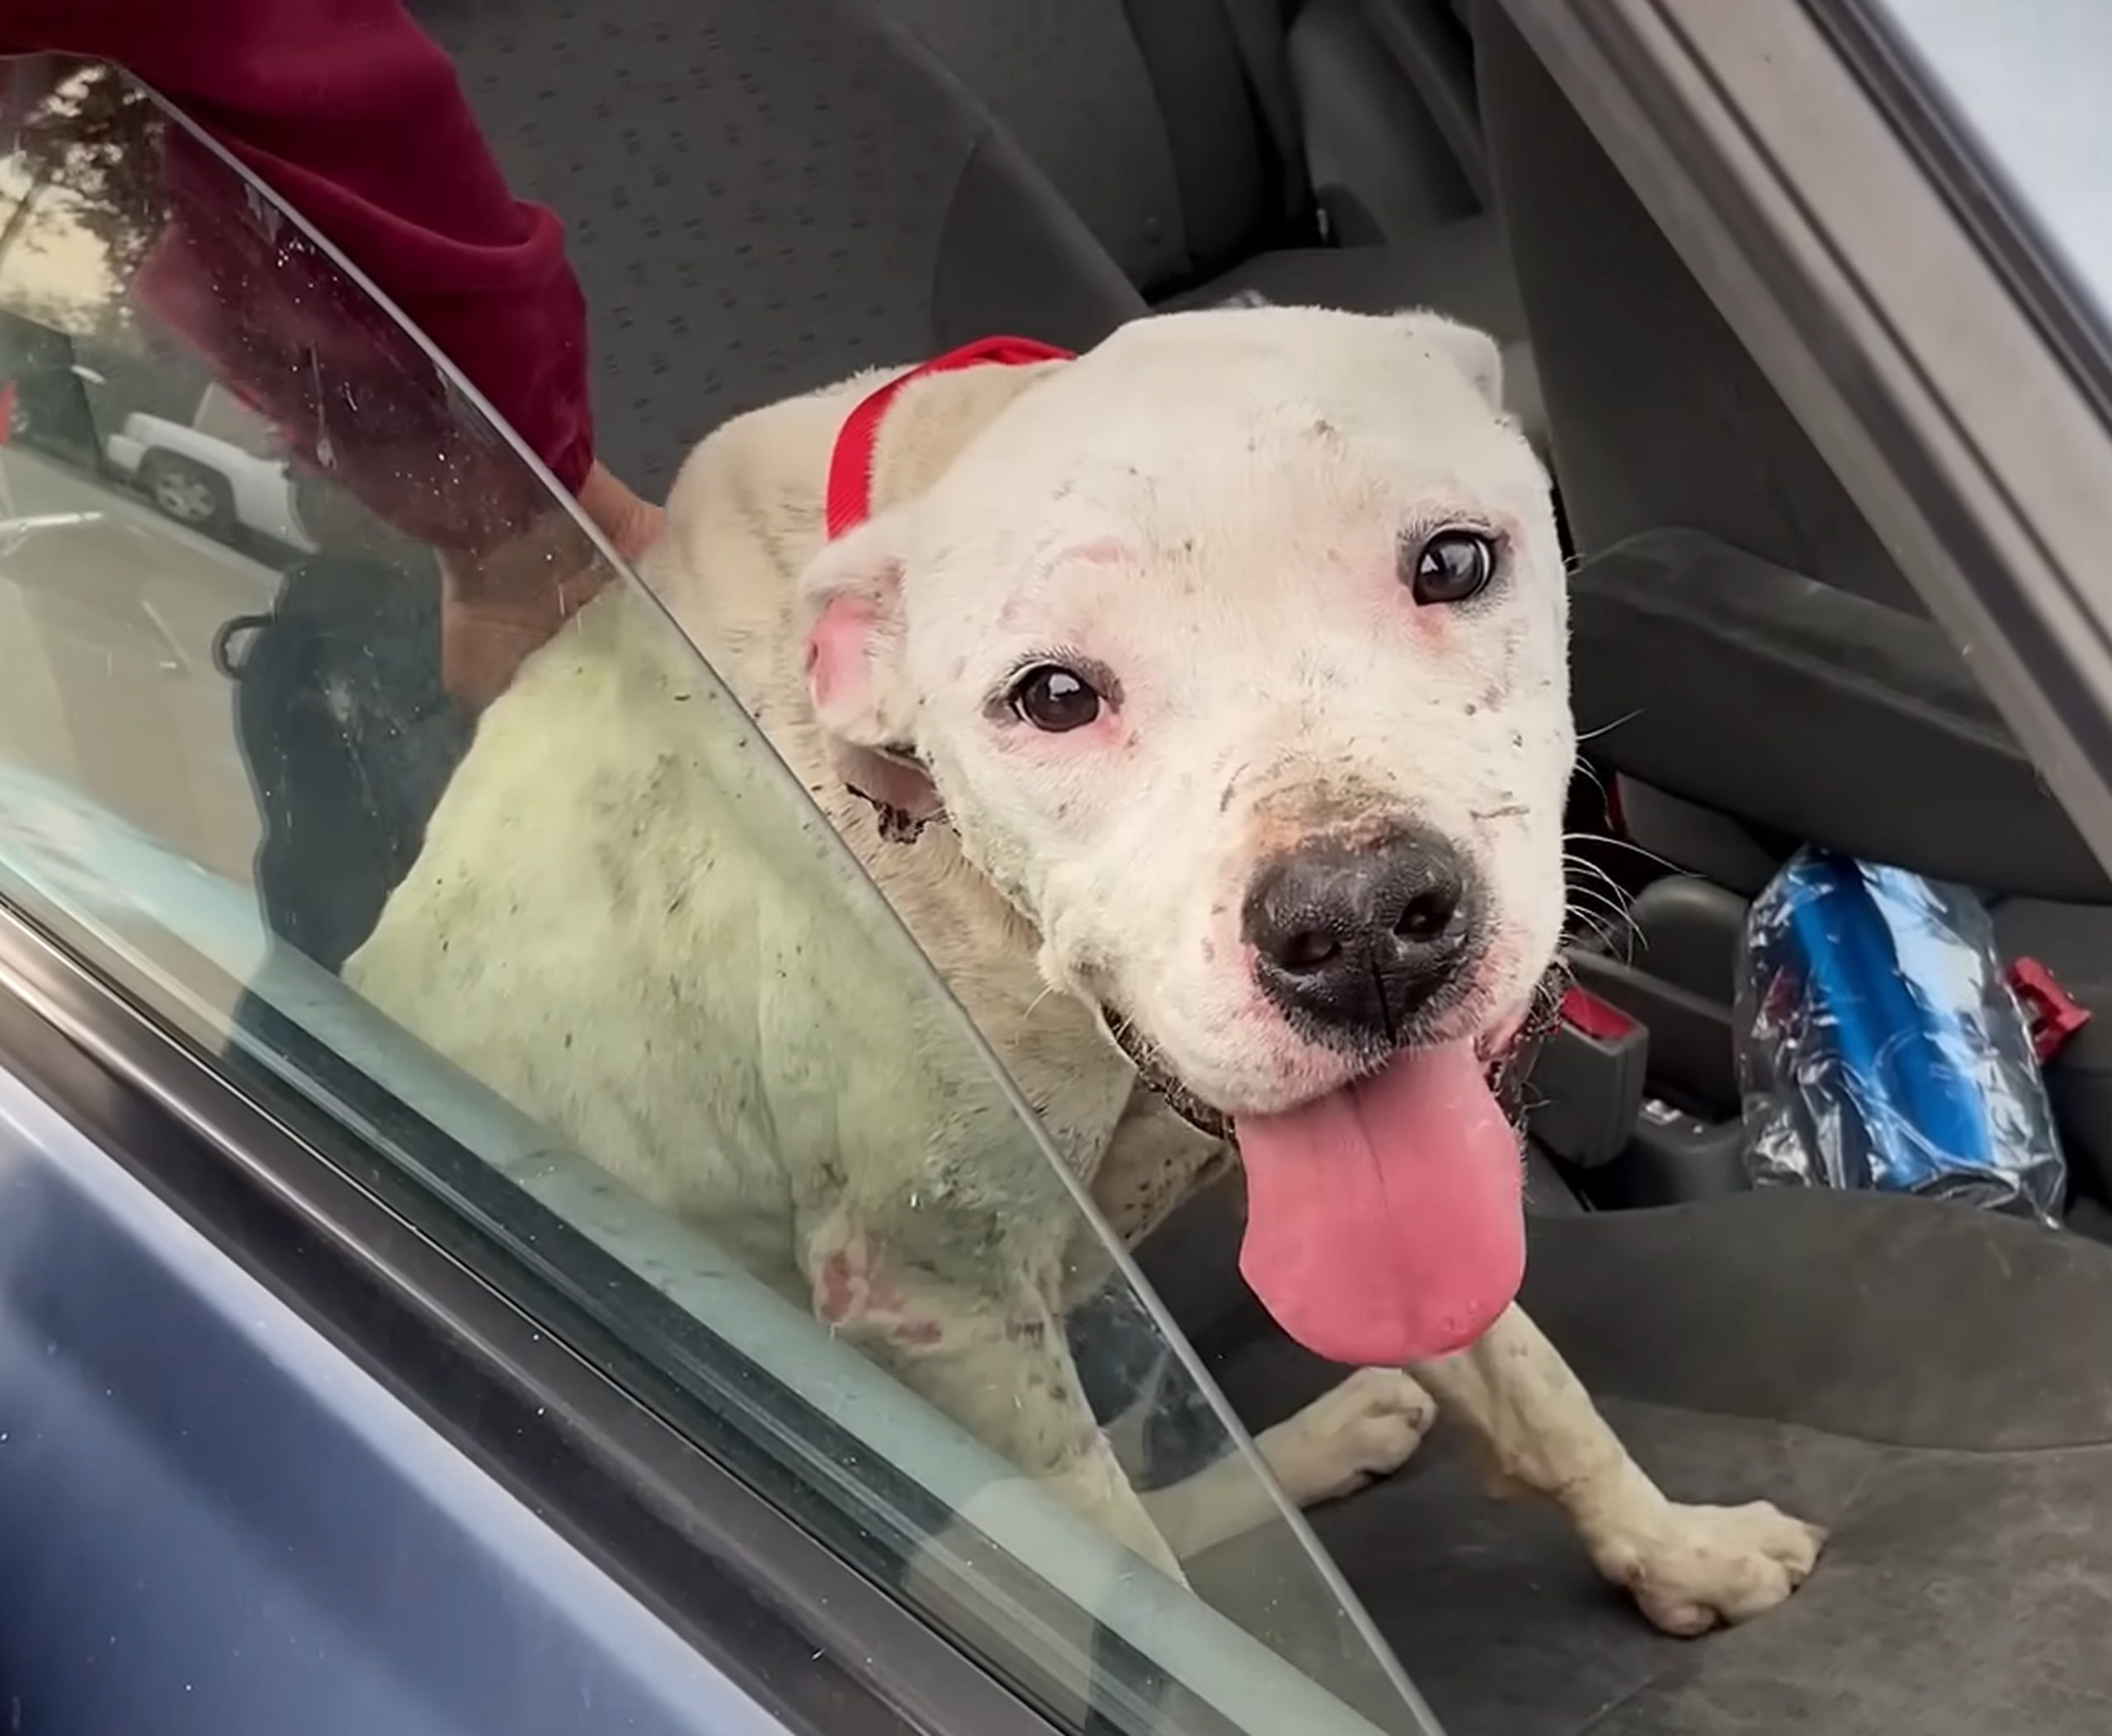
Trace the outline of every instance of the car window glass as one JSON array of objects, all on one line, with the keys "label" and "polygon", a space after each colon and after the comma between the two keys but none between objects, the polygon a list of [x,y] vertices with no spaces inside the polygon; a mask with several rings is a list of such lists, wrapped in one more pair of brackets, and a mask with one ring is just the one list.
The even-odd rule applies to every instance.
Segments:
[{"label": "car window glass", "polygon": [[1994,13],[1935,0],[1857,0],[1860,5],[1909,50],[1916,75],[1992,174],[2001,201],[2048,247],[2062,273],[2084,296],[2101,339],[2112,327],[2112,192],[2097,167],[2107,133],[2099,92],[2112,46],[2112,15],[2090,0],[2035,0]]},{"label": "car window glass", "polygon": [[269,421],[225,389],[215,384],[207,388],[191,424],[199,432],[225,443],[252,459],[270,461],[276,456],[280,441]]},{"label": "car window glass", "polygon": [[[402,1210],[497,1273],[528,1271],[656,1368],[676,1420],[875,1577],[948,1626],[1070,1729],[1415,1731],[1424,1716],[1355,1602],[1266,1482],[1247,1446],[935,975],[713,673],[461,384],[272,200],[118,73],[43,66],[0,178],[0,891],[249,1088],[299,1092],[340,1135],[329,1151]],[[572,1002],[490,957],[464,993],[508,1015],[403,1025],[371,1003],[443,957],[396,955],[356,995],[339,975],[413,870],[474,734],[519,726],[503,700],[476,722],[461,696],[549,678],[587,682],[636,738],[636,775],[710,811],[717,879],[744,896],[641,994],[672,1009],[655,1035],[620,1006]],[[1003,1385],[1013,1361],[933,1363],[912,1332],[879,1348],[821,1324],[835,1286],[865,1281],[856,1237],[877,1226],[973,1331],[1046,1340],[1038,1375],[1091,1389],[1093,1439],[1049,1453],[1034,1392]],[[1181,1561],[1186,1590],[1113,1544],[1156,1540],[1134,1489],[1200,1473],[1239,1535]],[[601,1089],[615,1029],[635,1037],[623,1058],[694,1101],[678,1149]],[[577,1068],[538,1071],[507,1048],[512,1013],[567,1023]],[[552,741],[523,805],[591,804],[603,794]],[[692,1181],[694,1165],[752,1166],[766,1179],[715,1211]],[[611,913],[577,908],[572,940],[595,947]],[[839,1245],[825,1239],[844,1196],[863,1213]],[[549,655],[513,672],[523,653],[554,629]],[[690,1013],[718,1040],[684,1041]],[[816,1153],[846,1168],[815,1182]]]}]

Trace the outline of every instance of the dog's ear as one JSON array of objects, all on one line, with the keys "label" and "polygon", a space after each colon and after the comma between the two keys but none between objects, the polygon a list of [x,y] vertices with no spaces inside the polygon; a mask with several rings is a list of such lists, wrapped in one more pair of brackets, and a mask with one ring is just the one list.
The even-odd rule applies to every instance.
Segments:
[{"label": "dog's ear", "polygon": [[940,812],[939,799],[916,753],[917,698],[906,666],[902,591],[910,520],[916,502],[981,429],[1012,401],[1062,362],[977,367],[940,373],[914,383],[893,403],[873,456],[870,491],[881,510],[821,550],[800,581],[805,672],[810,701],[843,782],[879,809],[884,831],[907,836]]},{"label": "dog's ear", "polygon": [[884,512],[825,545],[807,568],[799,586],[804,627],[804,661],[809,698],[819,722],[832,737],[874,749],[906,743],[913,734],[914,701],[903,666],[902,509]]},{"label": "dog's ear", "polygon": [[832,757],[846,786],[873,802],[884,825],[913,828],[940,811],[936,793],[913,754],[917,705],[905,665],[902,593],[907,507],[883,512],[823,547],[800,582],[805,676],[809,701],[829,742]]},{"label": "dog's ear", "polygon": [[1468,379],[1492,410],[1503,411],[1503,370],[1500,347],[1489,334],[1429,310],[1409,310],[1394,315],[1397,323],[1431,356],[1451,363]]}]

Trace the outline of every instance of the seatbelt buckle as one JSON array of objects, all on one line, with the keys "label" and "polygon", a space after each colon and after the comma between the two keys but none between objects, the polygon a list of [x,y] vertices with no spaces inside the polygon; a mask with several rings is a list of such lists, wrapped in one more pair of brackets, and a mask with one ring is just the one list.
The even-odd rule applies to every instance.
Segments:
[{"label": "seatbelt buckle", "polygon": [[1541,1045],[1530,1082],[1536,1104],[1527,1118],[1531,1135],[1557,1157],[1577,1168],[1593,1168],[1614,1160],[1630,1143],[1643,1102],[1649,1042],[1648,1027],[1619,1008],[1578,984],[1563,990],[1557,1024]]},{"label": "seatbelt buckle", "polygon": [[2091,1012],[2072,999],[2044,963],[2028,956],[2017,959],[2010,966],[2007,980],[2023,1011],[2036,1058],[2043,1066],[2058,1054],[2091,1019]]}]

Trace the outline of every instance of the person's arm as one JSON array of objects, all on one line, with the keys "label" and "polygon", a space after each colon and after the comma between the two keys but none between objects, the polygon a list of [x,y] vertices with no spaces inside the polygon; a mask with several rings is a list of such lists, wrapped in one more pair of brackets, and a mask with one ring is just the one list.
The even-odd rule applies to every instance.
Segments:
[{"label": "person's arm", "polygon": [[611,479],[589,477],[592,465],[583,303],[553,215],[512,196],[462,94],[451,64],[394,0],[218,0],[208,8],[155,0],[11,0],[0,20],[0,53],[51,50],[119,63],[179,106],[352,260],[472,381],[569,490],[606,495]]}]

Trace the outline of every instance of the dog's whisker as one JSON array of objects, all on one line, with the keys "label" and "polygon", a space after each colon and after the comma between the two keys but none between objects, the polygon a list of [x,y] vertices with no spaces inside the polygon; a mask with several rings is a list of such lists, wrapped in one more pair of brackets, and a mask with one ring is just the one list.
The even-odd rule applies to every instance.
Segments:
[{"label": "dog's whisker", "polygon": [[1579,860],[1565,859],[1565,883],[1572,889],[1590,889],[1624,912],[1631,907],[1633,899],[1627,889],[1596,865]]},{"label": "dog's whisker", "polygon": [[1591,908],[1611,920],[1634,927],[1633,914],[1624,901],[1611,896],[1598,887],[1586,884],[1581,885],[1572,885],[1569,889],[1569,902],[1572,907],[1582,906]]},{"label": "dog's whisker", "polygon": [[1633,902],[1631,894],[1603,866],[1577,855],[1564,853],[1563,861],[1565,870],[1587,877],[1584,883],[1601,889],[1624,911]]},{"label": "dog's whisker", "polygon": [[1600,910],[1572,903],[1569,908],[1569,914],[1573,920],[1586,926],[1606,946],[1619,947],[1624,956],[1630,952],[1639,937],[1633,927]]},{"label": "dog's whisker", "polygon": [[[1565,864],[1611,878],[1605,867],[1579,851],[1566,848],[1563,851],[1563,859]],[[1564,844],[1586,842],[1572,833],[1565,837]]]},{"label": "dog's whisker", "polygon": [[1594,835],[1591,841],[1596,843],[1611,845],[1629,851],[1662,869],[1675,874],[1683,874],[1688,871],[1672,861],[1628,839],[1610,835],[1599,836]]},{"label": "dog's whisker", "polygon": [[1569,892],[1573,899],[1588,895],[1600,908],[1621,921],[1632,923],[1634,920],[1632,903],[1619,888],[1609,888],[1589,880],[1569,882]]},{"label": "dog's whisker", "polygon": [[1580,743],[1597,739],[1634,720],[1643,714],[1639,709],[1620,716],[1595,729],[1580,733],[1577,738]]},{"label": "dog's whisker", "polygon": [[1636,945],[1642,941],[1640,932],[1625,912],[1586,903],[1579,897],[1572,897],[1567,908],[1568,919],[1595,936],[1602,948],[1626,961],[1633,958]]},{"label": "dog's whisker", "polygon": [[1588,919],[1610,927],[1618,927],[1622,921],[1622,913],[1609,908],[1601,903],[1595,903],[1579,896],[1572,895],[1568,902],[1566,910],[1569,916],[1580,919]]}]

